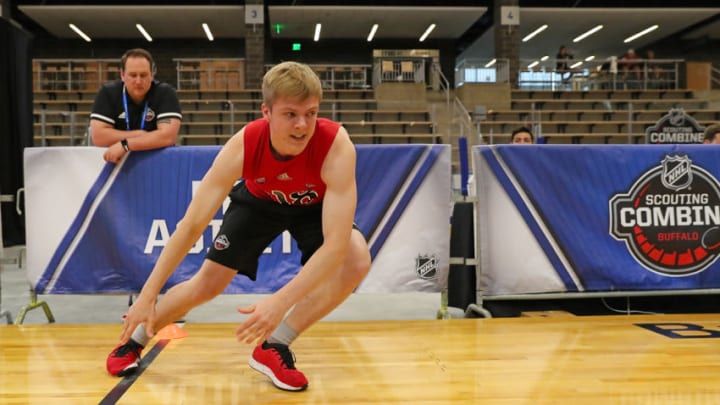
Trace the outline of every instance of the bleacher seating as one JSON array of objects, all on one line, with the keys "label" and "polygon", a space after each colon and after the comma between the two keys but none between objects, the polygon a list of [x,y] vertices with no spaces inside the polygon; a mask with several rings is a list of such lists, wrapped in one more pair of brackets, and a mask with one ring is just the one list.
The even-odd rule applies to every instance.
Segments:
[{"label": "bleacher seating", "polygon": [[[400,142],[439,143],[443,141],[437,132],[428,110],[379,110],[373,89],[345,89],[341,90],[325,90],[319,115],[342,123],[356,143],[396,143]],[[223,144],[248,122],[261,117],[262,94],[260,90],[177,90],[184,118],[177,143],[184,145]],[[36,145],[76,145],[83,144],[95,93],[84,91],[41,91],[37,90],[34,99],[34,130]]]},{"label": "bleacher seating", "polygon": [[512,90],[510,109],[497,109],[488,111],[486,119],[480,122],[483,135],[487,138],[492,134],[492,143],[507,143],[512,130],[522,126],[541,128],[542,136],[550,143],[644,143],[645,130],[669,112],[670,108],[682,108],[702,126],[713,124],[720,119],[720,110],[708,108],[707,102],[696,98],[692,91],[686,90],[612,90],[566,91]]},{"label": "bleacher seating", "polygon": [[[699,99],[690,90],[650,89],[646,90],[590,90],[580,91],[512,90],[510,108],[488,110],[485,118],[478,123],[485,141],[506,143],[513,129],[522,126],[534,127],[550,143],[643,143],[646,128],[654,124],[672,108],[682,108],[701,125],[710,125],[720,120],[720,110],[708,108],[707,102]],[[396,143],[401,142],[438,143],[446,141],[438,132],[438,123],[433,121],[428,109],[394,109],[380,108],[373,89],[325,89],[320,115],[343,123],[356,143]],[[178,90],[184,118],[178,140],[181,145],[222,144],[247,123],[261,116],[262,95],[260,90],[195,90]],[[95,93],[88,90],[50,90],[35,90],[34,99],[34,132],[37,145],[80,145],[84,143],[89,116]]]}]

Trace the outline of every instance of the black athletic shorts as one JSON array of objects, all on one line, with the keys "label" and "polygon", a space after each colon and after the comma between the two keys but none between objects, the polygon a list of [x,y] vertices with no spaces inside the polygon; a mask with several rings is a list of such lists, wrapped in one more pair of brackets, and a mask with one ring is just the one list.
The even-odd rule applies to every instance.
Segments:
[{"label": "black athletic shorts", "polygon": [[281,205],[272,201],[259,199],[251,194],[247,189],[244,182],[239,182],[230,193],[231,202],[224,215],[223,222],[206,258],[236,270],[254,280],[256,279],[258,260],[266,247],[283,231],[288,230],[297,243],[302,255],[301,264],[305,264],[316,250],[321,246],[323,239],[321,215],[322,211],[322,203],[306,206],[295,206]]}]

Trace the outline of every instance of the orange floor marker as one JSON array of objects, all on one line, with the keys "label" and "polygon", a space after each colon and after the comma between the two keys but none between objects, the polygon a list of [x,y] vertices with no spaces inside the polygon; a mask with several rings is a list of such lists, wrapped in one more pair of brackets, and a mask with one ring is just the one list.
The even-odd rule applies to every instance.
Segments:
[{"label": "orange floor marker", "polygon": [[180,339],[186,337],[187,333],[182,327],[175,323],[171,323],[160,330],[156,334],[157,339]]}]

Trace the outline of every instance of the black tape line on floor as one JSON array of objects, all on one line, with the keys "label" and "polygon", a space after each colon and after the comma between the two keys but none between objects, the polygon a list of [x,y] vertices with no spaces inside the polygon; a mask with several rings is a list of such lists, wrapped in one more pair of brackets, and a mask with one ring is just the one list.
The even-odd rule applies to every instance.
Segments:
[{"label": "black tape line on floor", "polygon": [[99,405],[112,405],[116,404],[132,385],[149,366],[170,341],[169,339],[164,339],[158,341],[154,346],[142,359],[136,372],[123,378],[99,403]]}]

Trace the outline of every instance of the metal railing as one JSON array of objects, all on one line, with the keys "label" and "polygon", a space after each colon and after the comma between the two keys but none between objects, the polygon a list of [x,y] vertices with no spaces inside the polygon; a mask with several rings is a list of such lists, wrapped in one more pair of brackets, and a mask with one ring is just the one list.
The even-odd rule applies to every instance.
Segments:
[{"label": "metal railing", "polygon": [[344,64],[324,64],[326,65],[311,64],[310,67],[318,74],[324,89],[333,90],[358,89],[362,90],[370,88],[369,76],[372,68],[370,65]]},{"label": "metal railing", "polygon": [[116,59],[33,59],[33,90],[38,91],[97,91],[103,83],[119,78],[120,62]]},{"label": "metal railing", "polygon": [[483,143],[481,134],[476,130],[476,126],[470,113],[458,97],[454,97],[453,100],[452,114],[453,118],[453,123],[457,125],[458,129],[458,137],[464,137],[475,136],[474,144],[479,144]]},{"label": "metal railing", "polygon": [[455,88],[459,87],[466,83],[508,83],[510,78],[509,69],[509,61],[506,59],[495,59],[465,59],[458,63],[455,68]]},{"label": "metal railing", "polygon": [[[68,145],[88,145],[88,125],[87,112],[69,111],[53,111],[44,109],[35,112],[39,115],[36,123],[40,124],[39,129],[40,146],[49,146],[49,141],[61,138],[68,141]],[[47,119],[49,115],[61,116],[60,121]],[[38,131],[33,131],[36,135]],[[84,118],[78,118],[79,115]]]},{"label": "metal railing", "polygon": [[711,84],[713,88],[720,88],[720,68],[718,68],[713,65],[711,65],[711,75],[710,73]]},{"label": "metal railing", "polygon": [[540,61],[536,60],[521,60],[519,73],[518,88],[526,89],[551,90],[555,91],[570,90],[576,91],[602,89],[680,89],[680,69],[685,61],[672,59],[641,59],[626,61],[613,57],[603,61],[593,61],[574,60],[564,61],[559,65],[553,60]]},{"label": "metal railing", "polygon": [[[680,70],[685,60],[665,59],[643,59],[628,61],[611,58],[604,61],[567,61],[568,69],[559,68],[554,58],[543,61],[535,60],[520,60],[520,68],[518,74],[518,89],[559,90],[627,89],[680,89]],[[457,64],[455,70],[455,86],[459,87],[466,83],[508,83],[510,75],[508,59],[465,59]]]},{"label": "metal railing", "polygon": [[449,110],[450,108],[450,85],[449,81],[442,71],[439,63],[433,63],[431,66],[432,75],[436,77],[433,83],[436,83],[435,90],[438,90],[444,93],[446,102],[446,109]]},{"label": "metal railing", "polygon": [[176,63],[177,90],[205,90],[228,91],[244,89],[244,58],[175,58],[172,60]]},{"label": "metal railing", "polygon": [[394,57],[377,57],[373,63],[373,86],[387,82],[420,83],[427,83],[426,78],[426,69],[429,67],[424,58]]}]

